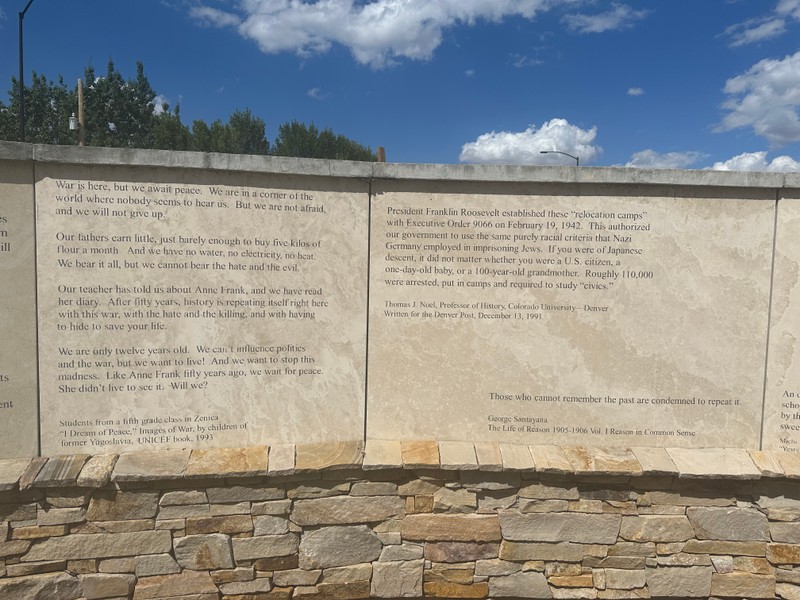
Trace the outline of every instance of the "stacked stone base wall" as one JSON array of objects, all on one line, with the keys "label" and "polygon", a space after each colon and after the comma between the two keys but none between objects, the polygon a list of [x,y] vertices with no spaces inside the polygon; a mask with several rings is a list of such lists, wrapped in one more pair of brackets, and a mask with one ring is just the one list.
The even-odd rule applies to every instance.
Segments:
[{"label": "stacked stone base wall", "polygon": [[0,597],[4,600],[154,599],[185,600],[352,600],[372,598],[800,598],[800,487],[795,456],[736,450],[593,449],[581,448],[387,442],[363,444],[156,452],[0,461]]}]

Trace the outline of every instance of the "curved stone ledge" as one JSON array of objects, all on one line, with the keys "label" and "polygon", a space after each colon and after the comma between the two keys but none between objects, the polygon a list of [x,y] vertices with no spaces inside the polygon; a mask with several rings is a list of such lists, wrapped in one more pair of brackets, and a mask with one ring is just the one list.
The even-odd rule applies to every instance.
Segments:
[{"label": "curved stone ledge", "polygon": [[235,448],[166,450],[94,455],[70,455],[24,459],[0,460],[0,491],[35,488],[62,487],[104,487],[109,483],[126,484],[171,480],[201,480],[280,477],[333,470],[437,469],[459,471],[520,472],[583,476],[623,477],[668,476],[684,479],[720,479],[743,480],[800,479],[800,456],[791,453],[735,449],[635,448],[569,446],[521,445],[487,442],[369,440],[325,444],[262,446]]},{"label": "curved stone ledge", "polygon": [[324,444],[59,456],[0,461],[0,599],[51,598],[70,600],[366,600],[374,598],[581,598],[619,600],[630,598],[800,598],[800,491],[796,456],[757,451],[705,449],[613,448],[396,440]]}]

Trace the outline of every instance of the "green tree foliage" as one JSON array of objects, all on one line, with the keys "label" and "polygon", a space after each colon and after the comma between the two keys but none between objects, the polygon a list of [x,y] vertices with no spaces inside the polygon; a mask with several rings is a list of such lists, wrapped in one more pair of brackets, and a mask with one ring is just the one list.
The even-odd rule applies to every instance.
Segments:
[{"label": "green tree foliage", "polygon": [[[68,90],[61,76],[56,83],[34,72],[30,86],[26,86],[25,104],[26,110],[26,141],[34,143],[57,144],[71,144],[75,138],[74,133],[69,130],[69,118],[76,109],[76,91]],[[19,81],[12,77],[8,106],[0,104],[0,139],[17,140],[19,132]]]},{"label": "green tree foliage", "polygon": [[[109,61],[104,75],[98,76],[92,66],[86,68],[84,74],[85,143],[92,146],[146,148],[244,154],[289,156],[349,160],[374,161],[376,157],[369,148],[327,129],[320,131],[314,124],[308,125],[294,121],[280,125],[278,135],[272,148],[266,136],[266,123],[247,109],[233,112],[226,123],[216,119],[210,126],[201,120],[193,121],[191,128],[182,122],[178,105],[172,112],[166,103],[156,107],[157,95],[146,77],[142,63],[137,63],[136,78],[126,80],[115,67],[113,61]],[[26,88],[26,141],[47,144],[75,144],[78,133],[69,130],[69,116],[77,111],[77,92],[67,88],[62,77],[55,82],[33,72],[31,86]],[[8,105],[0,103],[0,139],[18,140],[19,116],[19,83],[13,78]]]},{"label": "green tree foliage", "polygon": [[141,62],[137,63],[137,78],[126,81],[114,66],[113,61],[109,61],[105,77],[96,77],[93,67],[89,66],[85,71],[85,85],[84,100],[86,120],[86,144],[95,146],[149,148],[154,147],[154,99],[157,95],[144,74],[144,68]]},{"label": "green tree foliage", "polygon": [[307,126],[294,120],[292,122],[281,125],[274,146],[274,154],[280,156],[287,156],[364,161],[374,161],[378,158],[370,149],[342,135],[337,135],[329,128],[320,131],[313,123]]}]

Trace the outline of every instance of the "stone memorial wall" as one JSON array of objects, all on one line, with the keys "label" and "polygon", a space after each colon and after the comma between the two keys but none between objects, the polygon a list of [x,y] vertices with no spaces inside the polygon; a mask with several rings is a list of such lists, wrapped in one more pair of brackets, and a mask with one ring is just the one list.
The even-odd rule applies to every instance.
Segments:
[{"label": "stone memorial wall", "polygon": [[793,175],[563,168],[402,165],[1,144],[0,159],[0,458],[63,454],[90,454],[160,448],[195,448],[391,439],[608,446],[771,449],[793,451],[800,442],[800,362],[795,355],[798,344],[800,178]]}]

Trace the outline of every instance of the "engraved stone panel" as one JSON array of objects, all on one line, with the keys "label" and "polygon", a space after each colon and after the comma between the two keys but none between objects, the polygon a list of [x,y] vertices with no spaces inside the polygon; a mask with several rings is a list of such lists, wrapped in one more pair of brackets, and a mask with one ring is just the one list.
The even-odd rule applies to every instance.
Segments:
[{"label": "engraved stone panel", "polygon": [[47,454],[119,451],[151,447],[235,447],[286,442],[324,442],[359,439],[363,430],[366,328],[367,188],[363,182],[333,178],[115,167],[88,167],[42,164],[37,183],[40,363],[43,452]]},{"label": "engraved stone panel", "polygon": [[0,160],[0,458],[9,458],[35,456],[38,451],[36,350],[34,202],[33,191],[33,165],[29,162]]},{"label": "engraved stone panel", "polygon": [[771,324],[768,354],[767,390],[765,403],[763,449],[800,452],[800,354],[800,253],[800,196],[795,189],[783,194],[778,206],[775,240],[775,257],[771,314]]},{"label": "engraved stone panel", "polygon": [[380,181],[372,199],[368,438],[377,439],[495,440],[500,442],[683,447],[758,447],[762,403],[775,193],[765,190],[549,184],[504,184]]}]

